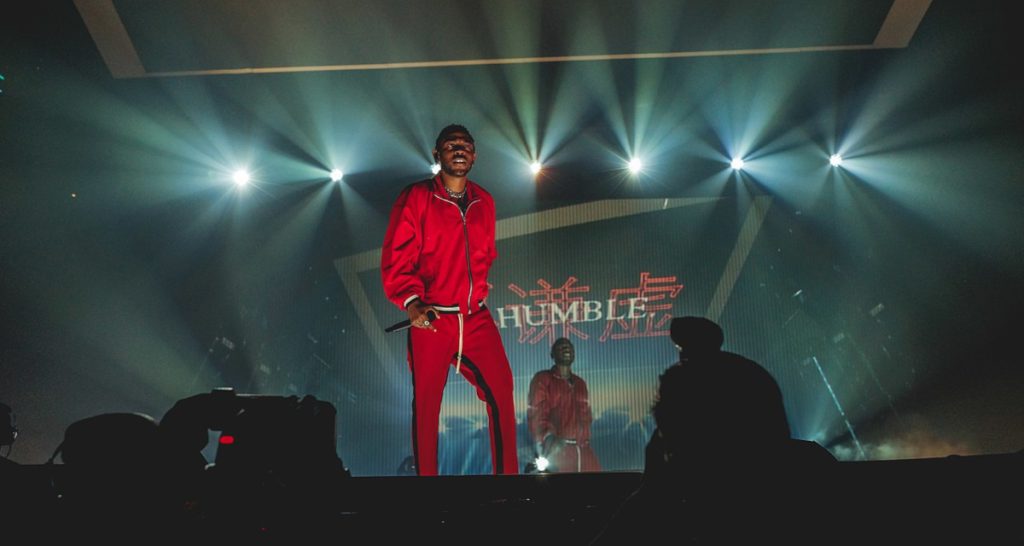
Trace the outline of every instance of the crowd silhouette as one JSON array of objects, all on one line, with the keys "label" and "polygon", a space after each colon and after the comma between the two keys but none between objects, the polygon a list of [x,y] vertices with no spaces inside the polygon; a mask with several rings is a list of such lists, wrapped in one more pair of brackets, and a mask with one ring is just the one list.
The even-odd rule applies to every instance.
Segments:
[{"label": "crowd silhouette", "polygon": [[[432,478],[415,478],[409,457],[393,478],[354,480],[336,452],[335,407],[313,397],[248,395],[221,388],[180,400],[158,420],[141,413],[104,413],[73,422],[48,462],[22,466],[0,457],[0,511],[10,521],[47,521],[30,532],[38,542],[95,537],[109,542],[148,541],[184,543],[211,540],[288,543],[303,539],[350,536],[388,543],[412,532],[452,544],[476,543],[487,534],[489,544],[555,543],[605,545],[664,542],[699,544],[946,541],[1020,544],[1024,535],[1014,523],[1022,504],[1016,499],[1003,500],[994,490],[1019,491],[1022,453],[904,464],[841,463],[819,444],[792,437],[779,385],[765,367],[740,355],[722,350],[725,335],[716,323],[696,316],[673,319],[670,337],[679,350],[679,361],[662,372],[651,410],[656,428],[647,440],[643,473],[528,475],[514,481],[482,476],[487,495]],[[10,448],[18,434],[12,408],[0,403],[0,448]],[[215,460],[204,457],[211,431],[220,431]]]}]

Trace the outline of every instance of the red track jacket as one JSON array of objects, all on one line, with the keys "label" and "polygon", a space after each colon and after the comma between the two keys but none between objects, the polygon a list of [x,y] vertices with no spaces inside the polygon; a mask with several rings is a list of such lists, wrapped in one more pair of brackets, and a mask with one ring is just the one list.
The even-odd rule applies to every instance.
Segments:
[{"label": "red track jacket", "polygon": [[434,178],[421,181],[407,186],[396,201],[392,210],[382,249],[381,271],[384,291],[389,300],[402,309],[418,298],[429,304],[444,307],[457,307],[465,314],[476,312],[488,294],[487,274],[497,254],[494,241],[496,219],[493,198],[483,188],[471,181],[467,181],[468,206],[465,212],[448,196],[439,175]]},{"label": "red track jacket", "polygon": [[542,453],[553,461],[558,472],[592,472],[601,470],[600,464],[590,444],[592,415],[586,382],[576,374],[571,374],[571,382],[560,377],[557,366],[535,373],[530,383],[527,416],[530,433],[539,446],[549,434],[571,443],[559,447],[552,453]]}]

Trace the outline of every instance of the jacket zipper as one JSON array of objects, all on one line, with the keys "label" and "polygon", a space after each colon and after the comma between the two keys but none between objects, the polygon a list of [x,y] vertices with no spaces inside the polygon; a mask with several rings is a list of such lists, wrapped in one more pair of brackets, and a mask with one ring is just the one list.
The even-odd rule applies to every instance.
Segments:
[{"label": "jacket zipper", "polygon": [[465,212],[463,212],[460,206],[460,212],[464,229],[467,269],[469,280],[469,290],[467,298],[467,314],[472,314],[472,301],[473,285],[474,287],[472,272],[469,245],[468,227],[466,221],[466,215],[470,207],[477,201],[475,200],[467,204]]},{"label": "jacket zipper", "polygon": [[467,314],[472,314],[472,305],[471,305],[473,289],[473,280],[469,244],[468,227],[466,221],[466,214],[472,205],[479,201],[479,198],[468,203],[465,212],[458,205],[458,204],[434,194],[434,196],[443,201],[457,207],[459,211],[463,226],[465,242],[465,250],[467,266],[467,271],[469,279],[469,290],[467,298]]}]

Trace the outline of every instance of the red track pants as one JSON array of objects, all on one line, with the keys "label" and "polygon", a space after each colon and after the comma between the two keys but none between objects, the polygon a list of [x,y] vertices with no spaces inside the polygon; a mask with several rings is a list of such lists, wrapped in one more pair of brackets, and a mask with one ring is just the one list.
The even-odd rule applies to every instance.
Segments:
[{"label": "red track pants", "polygon": [[[478,398],[486,403],[488,416],[493,470],[495,474],[518,474],[515,410],[513,396],[513,377],[500,335],[488,310],[484,308],[469,315],[463,315],[461,374],[475,387]],[[460,327],[458,314],[442,314],[438,320],[432,322],[437,331],[415,328],[409,330],[408,359],[414,387],[413,410],[413,444],[418,474],[422,476],[437,475],[439,417],[443,394],[450,367],[456,364]]]}]

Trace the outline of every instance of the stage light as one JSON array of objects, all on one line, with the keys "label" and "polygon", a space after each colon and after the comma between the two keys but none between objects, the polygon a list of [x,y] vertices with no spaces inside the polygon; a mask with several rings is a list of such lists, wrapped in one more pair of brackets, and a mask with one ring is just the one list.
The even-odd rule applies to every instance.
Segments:
[{"label": "stage light", "polygon": [[843,160],[841,155],[837,154],[832,154],[829,159],[830,165],[834,167],[838,167],[842,165]]},{"label": "stage light", "polygon": [[244,169],[240,169],[233,172],[232,178],[235,184],[239,186],[244,186],[248,184],[250,180],[250,176],[248,172]]},{"label": "stage light", "polygon": [[629,171],[633,174],[637,174],[642,171],[643,165],[642,161],[638,158],[632,158],[628,164]]},{"label": "stage light", "polygon": [[549,460],[542,456],[538,456],[534,462],[536,467],[539,472],[543,472],[546,471],[550,464]]},{"label": "stage light", "polygon": [[342,180],[343,176],[343,172],[339,169],[335,168],[330,171],[330,180],[333,182],[338,182]]},{"label": "stage light", "polygon": [[431,165],[431,170],[432,174],[436,175],[440,172],[441,168],[440,164],[439,163],[435,163]]},{"label": "stage light", "polygon": [[743,159],[738,157],[732,159],[730,163],[731,168],[735,170],[740,170],[744,168],[745,163]]},{"label": "stage light", "polygon": [[539,161],[535,161],[530,164],[530,170],[533,175],[536,175],[540,173],[542,169],[542,165]]}]

